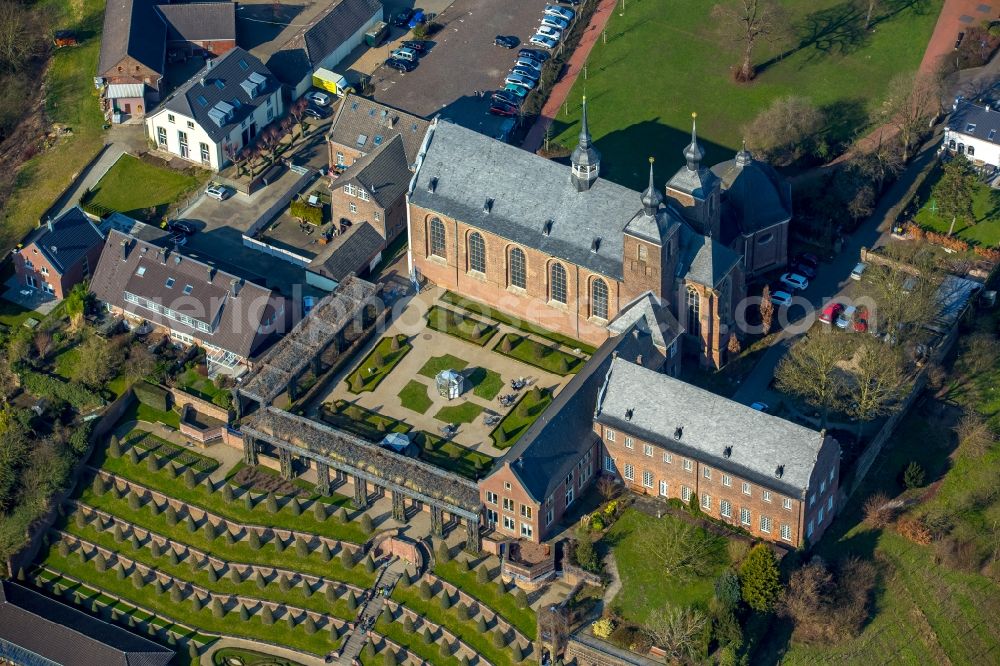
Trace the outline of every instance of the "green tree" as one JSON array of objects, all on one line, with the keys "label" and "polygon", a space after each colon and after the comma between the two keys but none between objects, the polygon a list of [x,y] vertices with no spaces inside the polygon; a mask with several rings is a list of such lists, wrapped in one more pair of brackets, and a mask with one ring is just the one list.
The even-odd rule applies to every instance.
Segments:
[{"label": "green tree", "polygon": [[108,450],[108,454],[112,457],[117,458],[121,456],[121,450],[120,441],[117,435],[112,435],[110,439]]},{"label": "green tree", "polygon": [[857,438],[861,439],[863,423],[893,412],[897,408],[905,378],[901,355],[896,347],[888,347],[880,341],[866,338],[860,345],[850,372],[854,385],[846,409],[847,413],[857,421]]},{"label": "green tree", "polygon": [[948,235],[952,235],[956,223],[959,219],[970,224],[974,223],[972,200],[976,185],[976,177],[971,165],[965,155],[956,155],[951,159],[944,162],[941,168],[941,176],[933,191],[933,196],[941,215],[946,218],[951,218]]},{"label": "green tree", "polygon": [[741,564],[739,574],[742,598],[751,608],[760,612],[770,612],[781,592],[780,576],[776,559],[772,550],[766,544],[758,544],[751,549]]},{"label": "green tree", "polygon": [[906,488],[915,488],[923,485],[925,481],[925,471],[919,463],[915,461],[911,461],[904,470],[903,480]]},{"label": "green tree", "polygon": [[277,513],[279,507],[278,506],[276,498],[273,492],[269,492],[266,497],[265,504],[266,510],[270,513]]}]

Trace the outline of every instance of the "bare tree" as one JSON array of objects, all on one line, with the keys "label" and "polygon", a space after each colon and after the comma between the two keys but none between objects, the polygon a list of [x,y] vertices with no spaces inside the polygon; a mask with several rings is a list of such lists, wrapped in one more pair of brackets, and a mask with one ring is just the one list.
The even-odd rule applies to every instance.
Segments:
[{"label": "bare tree", "polygon": [[860,441],[864,422],[870,421],[877,417],[891,413],[898,407],[905,378],[902,366],[902,360],[897,349],[886,345],[876,339],[865,339],[857,350],[851,372],[854,385],[846,412],[857,421],[857,436]]},{"label": "bare tree", "polygon": [[913,253],[907,253],[908,247],[890,245],[885,248],[884,256],[890,260],[886,263],[872,263],[865,273],[865,292],[874,301],[874,311],[869,314],[869,325],[875,323],[879,332],[888,335],[887,342],[893,346],[898,345],[907,329],[932,318],[937,310],[937,271],[931,254],[922,252],[918,247]]},{"label": "bare tree", "polygon": [[942,83],[938,73],[901,73],[890,81],[885,100],[878,112],[878,120],[897,129],[904,163],[909,160],[910,151],[922,133],[928,129],[932,120],[937,116],[941,108]]},{"label": "bare tree", "polygon": [[993,431],[984,419],[976,411],[967,411],[955,428],[960,452],[975,457],[980,457],[985,454],[996,441]]},{"label": "bare tree", "polygon": [[714,5],[711,16],[719,22],[720,36],[726,44],[731,44],[742,52],[741,62],[734,73],[737,81],[747,82],[754,78],[753,52],[761,41],[775,41],[784,35],[786,27],[789,23],[786,14],[781,5],[773,0],[741,0],[733,5]]},{"label": "bare tree", "polygon": [[613,477],[609,474],[601,474],[598,479],[596,484],[598,492],[605,501],[613,499],[618,493],[620,489],[619,485]]},{"label": "bare tree", "polygon": [[32,10],[12,0],[0,0],[0,69],[17,70],[40,51],[41,44],[39,36],[44,30],[40,10]]},{"label": "bare tree", "polygon": [[716,539],[704,530],[672,517],[668,516],[648,524],[641,538],[646,552],[650,558],[656,561],[659,571],[665,576],[683,579],[698,575],[704,571],[707,564],[712,560],[711,555],[716,546]]},{"label": "bare tree", "polygon": [[5,354],[0,353],[0,401],[5,404],[17,389],[19,382],[18,376],[11,370],[11,366],[8,359]]},{"label": "bare tree", "polygon": [[774,308],[769,285],[763,287],[759,308],[762,324],[763,334],[767,335],[771,330],[773,323]]},{"label": "bare tree", "polygon": [[877,491],[866,499],[863,505],[863,510],[864,522],[869,526],[875,529],[881,528],[887,525],[891,520],[895,510],[887,494],[882,491]]},{"label": "bare tree", "polygon": [[304,97],[299,99],[290,106],[289,113],[290,117],[294,119],[296,125],[301,132],[302,128],[301,126],[308,103]]},{"label": "bare tree", "polygon": [[129,350],[128,357],[122,366],[122,373],[128,384],[144,379],[153,373],[156,368],[156,360],[146,347],[140,344],[135,344]]},{"label": "bare tree", "polygon": [[881,193],[887,179],[892,178],[899,174],[905,166],[901,147],[898,142],[886,140],[884,128],[879,128],[877,140],[874,145],[856,146],[850,151],[855,155],[850,161],[850,166],[863,176],[872,180],[877,194]]},{"label": "bare tree", "polygon": [[743,128],[747,143],[753,152],[780,166],[788,165],[814,151],[817,139],[821,134],[826,122],[824,115],[808,98],[790,95],[775,100],[770,106],[758,113],[756,117]]},{"label": "bare tree", "polygon": [[704,629],[707,619],[703,613],[693,608],[682,608],[668,605],[651,613],[646,623],[646,629],[651,639],[665,651],[670,661],[694,660],[696,653],[696,639]]},{"label": "bare tree", "polygon": [[120,346],[114,345],[95,335],[91,335],[80,344],[78,359],[73,371],[73,379],[82,383],[94,390],[101,388],[106,381],[115,376],[122,362],[124,354]]},{"label": "bare tree", "polygon": [[822,428],[826,426],[830,409],[840,404],[845,388],[845,375],[838,366],[848,354],[846,336],[832,332],[821,332],[809,335],[791,347],[779,363],[775,372],[776,385],[779,390],[798,396],[821,411],[822,419]]},{"label": "bare tree", "polygon": [[43,329],[37,331],[34,335],[33,340],[33,344],[40,360],[44,362],[52,348],[53,341],[53,337],[50,331]]}]

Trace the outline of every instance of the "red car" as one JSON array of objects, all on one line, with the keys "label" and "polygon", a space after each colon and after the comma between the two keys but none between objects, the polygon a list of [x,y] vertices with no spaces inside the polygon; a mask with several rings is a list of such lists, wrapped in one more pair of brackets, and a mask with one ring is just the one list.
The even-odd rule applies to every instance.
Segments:
[{"label": "red car", "polygon": [[494,102],[489,109],[489,113],[499,116],[505,116],[512,117],[518,115],[518,110],[515,106]]},{"label": "red car", "polygon": [[844,308],[843,304],[835,302],[831,302],[824,308],[819,316],[819,321],[823,323],[830,324],[837,318]]},{"label": "red car", "polygon": [[852,328],[854,332],[865,332],[868,330],[867,315],[867,311],[864,307],[859,307],[856,312],[852,324]]}]

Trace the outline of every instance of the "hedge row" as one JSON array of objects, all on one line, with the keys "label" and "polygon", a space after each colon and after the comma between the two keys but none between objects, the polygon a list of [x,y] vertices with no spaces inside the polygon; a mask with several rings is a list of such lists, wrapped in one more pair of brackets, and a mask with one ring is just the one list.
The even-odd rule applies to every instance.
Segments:
[{"label": "hedge row", "polygon": [[86,409],[103,405],[103,399],[97,394],[76,383],[69,383],[48,375],[31,371],[24,371],[22,375],[22,386],[30,393],[38,397],[44,397],[67,402],[77,409]]},{"label": "hedge row", "polygon": [[158,411],[165,412],[169,410],[168,392],[161,388],[152,384],[144,382],[137,382],[133,388],[135,395],[140,402]]},{"label": "hedge row", "polygon": [[290,204],[289,212],[292,217],[298,218],[308,223],[318,226],[322,225],[323,221],[323,208],[312,206],[304,201],[298,200],[293,200]]}]

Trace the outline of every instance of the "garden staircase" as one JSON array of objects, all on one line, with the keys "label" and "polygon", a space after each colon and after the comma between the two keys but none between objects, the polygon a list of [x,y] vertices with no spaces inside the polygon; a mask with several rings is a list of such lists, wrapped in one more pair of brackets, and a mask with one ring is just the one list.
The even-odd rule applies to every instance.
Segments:
[{"label": "garden staircase", "polygon": [[359,628],[369,621],[374,625],[382,611],[385,601],[384,597],[376,592],[385,585],[392,590],[405,569],[406,563],[397,557],[387,568],[383,569],[373,584],[370,596],[358,618],[357,623],[358,628],[354,629],[346,642],[336,663],[345,666],[350,666],[359,656],[367,641],[367,633]]}]

